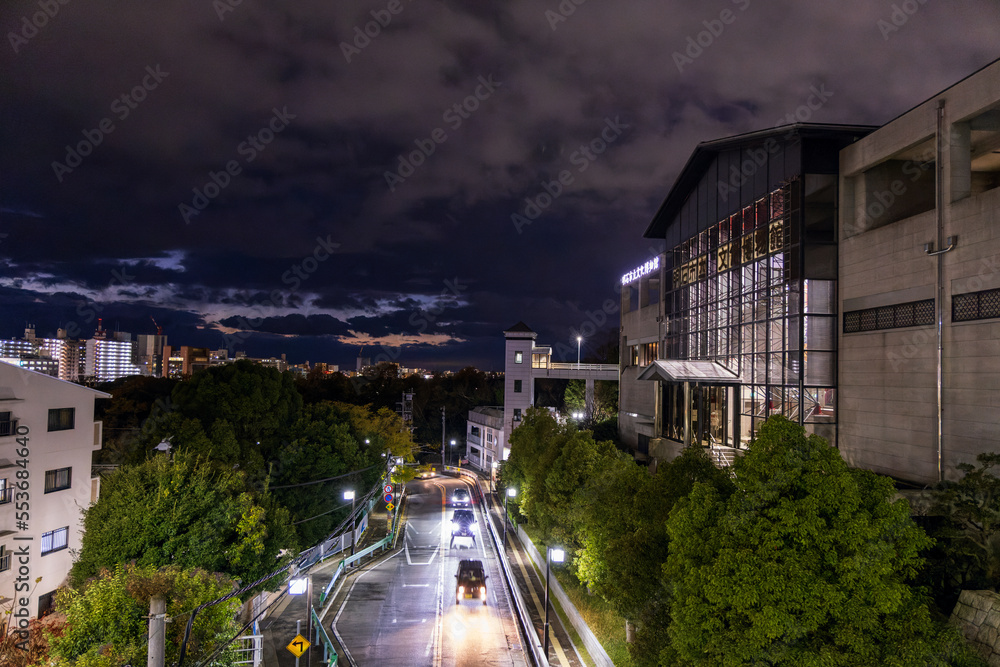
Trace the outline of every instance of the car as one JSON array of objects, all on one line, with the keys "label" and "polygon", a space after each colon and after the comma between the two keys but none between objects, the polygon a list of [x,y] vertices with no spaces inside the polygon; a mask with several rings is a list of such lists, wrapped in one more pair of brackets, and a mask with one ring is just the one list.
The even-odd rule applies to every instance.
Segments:
[{"label": "car", "polygon": [[420,479],[425,479],[432,478],[436,476],[436,472],[433,466],[427,465],[422,465],[417,468],[417,472],[416,477]]},{"label": "car", "polygon": [[485,575],[483,562],[479,560],[460,560],[457,574],[456,605],[464,599],[481,599],[483,605],[487,605],[487,594],[486,581],[489,577]]},{"label": "car", "polygon": [[457,507],[469,507],[471,503],[470,495],[466,489],[463,487],[457,489],[453,494],[451,498],[451,505]]},{"label": "car", "polygon": [[450,546],[453,547],[457,538],[461,543],[467,539],[471,542],[470,546],[475,545],[475,535],[474,528],[477,522],[473,511],[469,509],[456,509],[453,515],[451,523],[451,541]]}]

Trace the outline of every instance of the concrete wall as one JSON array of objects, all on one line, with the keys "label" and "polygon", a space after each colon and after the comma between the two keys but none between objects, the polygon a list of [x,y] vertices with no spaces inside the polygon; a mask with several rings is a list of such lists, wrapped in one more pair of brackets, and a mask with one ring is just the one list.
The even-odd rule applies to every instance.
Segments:
[{"label": "concrete wall", "polygon": [[[653,423],[656,411],[656,382],[635,380],[643,368],[622,365],[621,370],[619,397],[619,435],[622,443],[635,450],[638,445],[638,433],[652,437],[656,436]],[[652,342],[660,342],[660,358],[663,354],[658,318],[660,311],[660,303],[654,303],[630,312],[623,312],[621,319],[622,333],[625,342],[621,350],[621,358],[626,365],[630,362],[630,353],[629,346]]]},{"label": "concrete wall", "polygon": [[[945,100],[941,166],[942,237],[957,236],[956,248],[940,256],[943,279],[943,438],[941,470],[945,477],[956,477],[955,464],[973,461],[978,453],[1000,451],[1000,341],[1000,318],[955,323],[951,321],[953,295],[1000,287],[1000,189],[984,190],[973,188],[970,173],[970,127],[1000,127],[994,119],[1000,103],[1000,63],[993,64],[841,151],[841,191],[839,240],[841,325],[844,312],[936,298],[936,258],[926,255],[924,244],[937,242],[936,210],[898,219],[894,213],[881,218],[897,220],[878,227],[881,207],[905,211],[908,196],[926,200],[928,193],[915,189],[934,187],[934,151],[938,100]],[[842,325],[839,340],[839,447],[848,463],[918,483],[935,483],[938,479],[937,422],[937,326],[923,326],[844,334]]]},{"label": "concrete wall", "polygon": [[[10,570],[0,573],[0,597],[16,599],[19,608],[22,596],[32,617],[37,614],[39,597],[56,589],[63,583],[72,564],[71,550],[80,550],[82,537],[82,510],[90,506],[92,489],[91,472],[92,452],[100,448],[99,430],[94,427],[94,399],[108,395],[80,386],[0,362],[0,410],[12,412],[20,427],[27,427],[27,463],[25,468],[18,466],[0,469],[0,475],[9,485],[18,483],[17,471],[27,470],[28,494],[0,506],[0,531],[14,531],[0,538],[6,550],[14,552],[27,545],[28,558],[13,557]],[[74,429],[48,432],[48,410],[54,408],[75,408]],[[68,548],[41,555],[40,551],[42,534],[68,526]],[[71,486],[67,489],[45,493],[45,471],[71,467]],[[1,437],[0,442],[0,458],[16,463],[24,452],[16,437]],[[14,590],[22,565],[26,565],[30,594]],[[17,522],[25,519],[26,530]],[[41,580],[37,585],[33,582],[39,576]],[[14,540],[27,536],[30,540]],[[18,508],[18,502],[27,503]]]}]

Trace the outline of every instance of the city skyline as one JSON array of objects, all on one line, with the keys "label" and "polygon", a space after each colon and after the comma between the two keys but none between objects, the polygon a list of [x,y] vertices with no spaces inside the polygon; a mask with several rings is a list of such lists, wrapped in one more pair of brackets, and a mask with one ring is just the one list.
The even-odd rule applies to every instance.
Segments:
[{"label": "city skyline", "polygon": [[114,14],[83,4],[10,3],[0,19],[7,41],[0,57],[3,69],[0,151],[0,254],[8,269],[0,276],[1,338],[17,338],[31,321],[42,337],[75,326],[86,339],[103,317],[105,329],[152,335],[160,324],[173,344],[244,351],[253,358],[287,354],[290,363],[325,361],[350,369],[359,355],[416,367],[500,369],[504,329],[521,320],[538,332],[540,342],[576,350],[576,333],[594,331],[583,343],[584,357],[616,333],[619,279],[663,250],[662,244],[640,238],[697,143],[792,122],[881,125],[994,60],[998,8],[982,0],[953,7],[928,2],[769,5],[740,0],[709,6],[667,8],[651,1],[618,6],[571,2],[478,8],[399,1],[277,7],[221,0],[193,10],[178,3]]}]

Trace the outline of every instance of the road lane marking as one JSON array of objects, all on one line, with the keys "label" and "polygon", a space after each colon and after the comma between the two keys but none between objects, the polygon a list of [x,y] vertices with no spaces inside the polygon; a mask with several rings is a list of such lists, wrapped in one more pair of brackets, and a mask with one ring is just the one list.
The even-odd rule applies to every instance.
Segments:
[{"label": "road lane marking", "polygon": [[[544,619],[544,606],[542,602],[539,598],[529,577],[525,566],[517,549],[513,550],[515,558],[524,578],[536,608],[540,613],[541,618]],[[567,658],[556,633],[550,631],[550,639],[561,665],[565,667],[571,667]],[[558,617],[553,608],[553,614]],[[544,631],[544,620],[543,622],[543,633]]]}]

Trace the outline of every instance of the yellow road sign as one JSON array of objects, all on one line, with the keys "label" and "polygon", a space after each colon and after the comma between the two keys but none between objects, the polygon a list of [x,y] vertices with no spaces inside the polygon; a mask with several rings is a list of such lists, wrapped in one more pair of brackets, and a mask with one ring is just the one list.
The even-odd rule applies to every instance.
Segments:
[{"label": "yellow road sign", "polygon": [[297,658],[301,656],[310,646],[310,642],[299,634],[291,642],[286,648],[289,651]]},{"label": "yellow road sign", "polygon": [[386,506],[387,511],[392,511],[395,507],[393,503],[388,503]]}]

